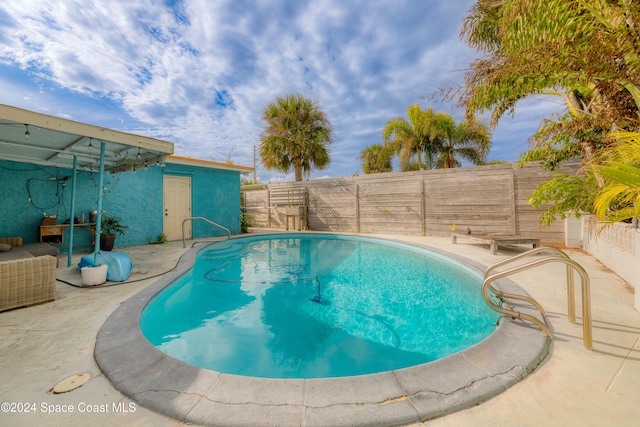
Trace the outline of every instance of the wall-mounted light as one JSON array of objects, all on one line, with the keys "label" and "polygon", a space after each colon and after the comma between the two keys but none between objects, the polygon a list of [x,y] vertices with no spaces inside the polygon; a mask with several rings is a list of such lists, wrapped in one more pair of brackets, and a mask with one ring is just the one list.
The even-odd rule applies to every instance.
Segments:
[{"label": "wall-mounted light", "polygon": [[28,124],[25,124],[26,130],[24,134],[25,135],[25,139],[30,139],[30,133],[28,128]]},{"label": "wall-mounted light", "polygon": [[88,147],[90,152],[92,152],[93,151],[92,138],[89,138],[89,143]]}]

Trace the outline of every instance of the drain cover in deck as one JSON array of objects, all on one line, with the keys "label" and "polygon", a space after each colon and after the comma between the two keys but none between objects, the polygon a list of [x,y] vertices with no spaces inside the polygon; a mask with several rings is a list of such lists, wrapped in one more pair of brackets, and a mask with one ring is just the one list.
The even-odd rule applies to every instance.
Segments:
[{"label": "drain cover in deck", "polygon": [[91,377],[90,373],[79,373],[66,378],[56,384],[52,390],[53,394],[58,394],[68,392],[80,387],[86,383]]}]

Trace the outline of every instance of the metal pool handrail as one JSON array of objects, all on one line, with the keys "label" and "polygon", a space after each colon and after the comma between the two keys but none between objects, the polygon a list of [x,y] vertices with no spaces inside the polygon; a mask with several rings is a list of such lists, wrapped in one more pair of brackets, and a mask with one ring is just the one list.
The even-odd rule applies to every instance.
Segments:
[{"label": "metal pool handrail", "polygon": [[[182,225],[182,234],[183,248],[186,247],[184,226],[187,221],[199,220],[204,221],[221,229],[227,232],[227,238],[223,241],[225,241],[231,238],[231,231],[227,228],[208,219],[203,217],[191,217],[183,220]],[[204,243],[208,241],[197,242],[200,243]],[[192,247],[197,243],[193,242]]]},{"label": "metal pool handrail", "polygon": [[[581,278],[583,326],[583,345],[588,350],[592,350],[592,333],[591,310],[590,283],[588,275],[582,266],[573,260],[565,253],[559,249],[548,247],[542,247],[533,249],[524,253],[494,264],[488,267],[485,273],[482,289],[482,294],[485,301],[490,307],[499,312],[512,317],[533,322],[537,325],[552,339],[553,335],[547,323],[546,315],[541,305],[534,299],[528,296],[513,294],[500,291],[494,288],[491,284],[495,280],[545,264],[553,262],[561,262],[567,266],[568,316],[570,322],[575,323],[575,301],[573,277],[573,269],[577,271]],[[489,289],[501,300],[507,298],[525,301],[530,303],[536,307],[542,315],[544,322],[534,316],[501,307],[491,301],[488,293]],[[536,260],[529,263],[517,266],[495,274],[489,275],[495,268],[506,265],[520,259],[543,252],[549,252],[555,255]]]},{"label": "metal pool handrail", "polygon": [[[485,272],[484,278],[488,277],[489,273],[498,267],[506,265],[518,260],[537,254],[545,253],[546,252],[552,255],[557,255],[570,260],[571,258],[564,251],[551,247],[538,247],[523,253],[493,264],[488,267]],[[575,298],[574,283],[573,268],[567,264],[567,284],[568,312],[569,321],[575,324]],[[502,292],[489,285],[490,290],[500,297],[505,294]],[[525,298],[518,295],[509,294],[511,299],[521,299]],[[537,306],[537,302],[534,303],[542,314],[545,315],[545,313],[541,306]]]}]

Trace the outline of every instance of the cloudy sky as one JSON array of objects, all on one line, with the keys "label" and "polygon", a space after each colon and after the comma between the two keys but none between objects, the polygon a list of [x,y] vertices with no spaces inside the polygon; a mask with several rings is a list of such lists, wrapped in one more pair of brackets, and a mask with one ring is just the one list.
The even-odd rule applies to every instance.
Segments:
[{"label": "cloudy sky", "polygon": [[[381,140],[381,130],[389,119],[406,116],[406,107],[415,103],[462,118],[462,112],[451,104],[428,102],[425,97],[443,88],[457,85],[476,53],[458,39],[462,23],[474,0],[319,0],[311,2],[296,0],[170,0],[160,1],[138,0],[44,0],[13,0],[0,3],[0,83],[1,103],[69,119],[174,142],[177,155],[253,166],[253,147],[258,145],[262,129],[261,112],[266,104],[285,94],[300,94],[317,101],[334,127],[330,167],[313,173],[312,177],[353,175],[362,172],[358,157],[362,149]],[[505,117],[494,131],[490,160],[514,160],[528,147],[527,140],[545,116],[559,109],[559,105],[534,99],[517,105],[515,117]],[[292,180],[292,175],[268,171],[258,162],[258,180]]]}]

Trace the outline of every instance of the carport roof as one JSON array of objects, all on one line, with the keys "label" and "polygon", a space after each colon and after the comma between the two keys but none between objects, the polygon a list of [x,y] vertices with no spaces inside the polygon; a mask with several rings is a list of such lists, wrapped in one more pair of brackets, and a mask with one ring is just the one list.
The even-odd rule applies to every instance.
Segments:
[{"label": "carport roof", "polygon": [[71,169],[73,165],[73,157],[77,156],[78,169],[98,171],[99,167],[101,142],[105,142],[105,170],[114,172],[129,170],[162,161],[169,155],[173,153],[174,147],[172,143],[160,140],[59,118],[0,104],[0,159],[29,163],[62,167]]}]

